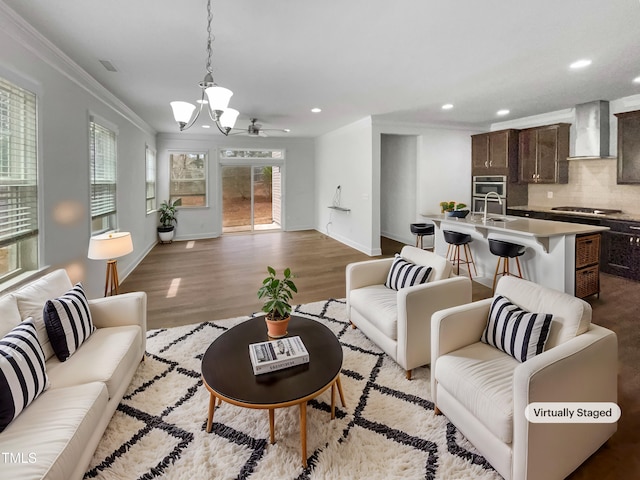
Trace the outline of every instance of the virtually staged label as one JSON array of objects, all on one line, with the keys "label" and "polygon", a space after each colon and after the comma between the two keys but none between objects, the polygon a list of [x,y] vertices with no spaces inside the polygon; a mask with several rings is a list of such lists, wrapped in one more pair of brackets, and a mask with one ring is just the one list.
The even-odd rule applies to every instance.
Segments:
[{"label": "virtually staged label", "polygon": [[525,409],[525,415],[528,421],[534,423],[613,423],[620,419],[621,411],[617,404],[610,402],[535,402],[528,405]]}]

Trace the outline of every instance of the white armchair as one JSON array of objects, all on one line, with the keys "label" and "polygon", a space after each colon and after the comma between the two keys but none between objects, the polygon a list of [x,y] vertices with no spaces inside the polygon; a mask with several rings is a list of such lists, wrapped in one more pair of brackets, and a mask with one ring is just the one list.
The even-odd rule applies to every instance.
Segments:
[{"label": "white armchair", "polygon": [[415,264],[429,266],[433,269],[427,283],[394,290],[387,288],[384,284],[394,259],[390,258],[367,261],[349,264],[346,269],[346,289],[347,315],[353,326],[357,327],[405,370],[407,378],[411,379],[411,369],[430,363],[431,355],[430,338],[431,331],[430,324],[432,314],[440,309],[471,302],[471,281],[465,277],[452,277],[452,264],[445,259],[433,253],[410,246],[405,246],[400,253],[403,258]]},{"label": "white armchair", "polygon": [[503,277],[495,291],[526,311],[553,314],[549,336],[543,352],[521,363],[501,350],[479,341],[487,322],[492,298],[436,312],[432,319],[432,335],[431,390],[437,413],[443,412],[506,480],[549,480],[565,478],[592,454],[616,432],[617,423],[529,423],[525,416],[525,407],[533,402],[617,402],[617,338],[614,332],[591,323],[591,308],[588,303],[564,293],[549,289],[515,277]]}]

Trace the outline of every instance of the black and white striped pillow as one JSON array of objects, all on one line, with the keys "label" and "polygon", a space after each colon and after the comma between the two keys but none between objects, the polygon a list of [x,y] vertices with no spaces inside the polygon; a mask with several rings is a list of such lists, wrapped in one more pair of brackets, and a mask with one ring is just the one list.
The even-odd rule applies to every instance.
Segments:
[{"label": "black and white striped pillow", "polygon": [[47,301],[44,308],[44,321],[51,344],[58,359],[63,362],[73,354],[80,346],[95,330],[91,317],[88,302],[82,286],[79,282],[70,290],[62,296],[56,299]]},{"label": "black and white striped pillow", "polygon": [[15,327],[0,340],[0,433],[4,430],[35,398],[48,387],[48,378],[46,374],[44,354],[41,346],[37,338],[35,323],[31,317]]},{"label": "black and white striped pillow", "polygon": [[497,348],[512,356],[518,361],[523,362],[543,352],[549,334],[552,318],[552,314],[534,313],[527,312],[511,302],[505,297],[498,295],[493,301],[491,306],[487,325],[481,337],[481,341]]},{"label": "black and white striped pillow", "polygon": [[404,259],[397,253],[388,274],[387,279],[384,285],[388,288],[396,290],[403,288],[426,283],[432,270],[432,267],[417,265]]}]

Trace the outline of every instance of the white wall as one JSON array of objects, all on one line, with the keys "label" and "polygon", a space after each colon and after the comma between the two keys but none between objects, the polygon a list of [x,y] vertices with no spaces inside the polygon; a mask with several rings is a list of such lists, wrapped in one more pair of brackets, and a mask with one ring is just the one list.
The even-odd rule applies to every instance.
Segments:
[{"label": "white wall", "polygon": [[381,235],[404,243],[411,243],[413,240],[409,225],[416,220],[417,201],[416,196],[417,184],[416,180],[417,162],[417,145],[419,137],[415,136],[382,134],[381,139],[380,217]]},{"label": "white wall", "polygon": [[418,148],[417,183],[417,213],[440,213],[440,201],[453,201],[470,205],[471,201],[471,135],[478,131],[464,130],[436,129],[432,128],[424,132],[421,136]]},{"label": "white wall", "polygon": [[[416,162],[414,171],[405,173],[415,184],[415,202],[413,208],[407,206],[401,207],[411,211],[413,215],[410,219],[407,212],[397,210],[394,214],[406,216],[408,223],[425,221],[420,213],[440,213],[440,201],[450,201],[463,202],[469,205],[471,201],[471,136],[481,131],[450,125],[418,124],[407,124],[390,122],[382,118],[374,118],[374,139],[394,135],[417,136]],[[416,241],[411,234],[408,225],[404,227],[398,225],[398,240],[410,244]],[[379,198],[384,199],[387,193],[382,191]],[[380,182],[386,188],[386,181],[383,177]],[[374,158],[374,171],[376,159]]]},{"label": "white wall", "polygon": [[[179,240],[216,237],[222,234],[222,212],[220,183],[219,148],[264,148],[285,150],[285,158],[283,172],[284,189],[283,202],[283,229],[288,231],[311,229],[315,228],[314,207],[315,203],[314,166],[314,139],[277,137],[264,138],[260,137],[236,136],[225,137],[220,134],[206,135],[197,135],[182,133],[162,133],[157,136],[158,154],[158,202],[168,199],[169,181],[169,156],[171,152],[179,151],[188,152],[206,152],[208,156],[207,174],[208,178],[208,206],[201,208],[179,208],[175,239]],[[272,161],[267,164],[278,163]]]},{"label": "white wall", "polygon": [[[316,229],[339,241],[370,255],[380,254],[379,239],[379,200],[378,196],[379,186],[379,174],[375,173],[372,164],[373,155],[371,118],[367,117],[354,123],[319,137],[315,140]],[[350,209],[350,213],[328,209],[332,204],[337,186],[341,187],[341,206]],[[377,166],[379,173],[379,152]]]},{"label": "white wall", "polygon": [[86,259],[90,233],[89,194],[89,114],[96,114],[117,126],[118,184],[118,225],[121,230],[132,232],[134,252],[118,260],[120,279],[124,278],[156,242],[155,228],[156,215],[146,216],[145,199],[145,143],[155,149],[155,131],[27,24],[0,3],[0,75],[24,88],[34,91],[37,95],[39,143],[40,266],[66,267],[73,281],[82,281],[90,297],[101,296],[103,292],[106,262]]}]

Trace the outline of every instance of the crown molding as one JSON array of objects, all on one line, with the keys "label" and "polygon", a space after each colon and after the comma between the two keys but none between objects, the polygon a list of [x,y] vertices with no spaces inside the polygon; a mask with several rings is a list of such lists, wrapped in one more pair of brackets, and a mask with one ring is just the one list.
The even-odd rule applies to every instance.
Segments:
[{"label": "crown molding", "polygon": [[29,51],[119,115],[147,134],[155,136],[157,132],[144,120],[140,117],[129,107],[84,70],[62,51],[7,5],[0,0],[0,26],[4,32]]}]

